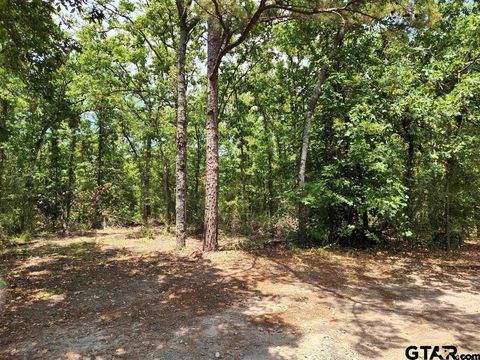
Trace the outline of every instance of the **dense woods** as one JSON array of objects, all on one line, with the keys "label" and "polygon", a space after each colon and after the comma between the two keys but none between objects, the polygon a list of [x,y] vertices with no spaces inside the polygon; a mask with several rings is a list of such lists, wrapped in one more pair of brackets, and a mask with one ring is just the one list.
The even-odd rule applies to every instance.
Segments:
[{"label": "dense woods", "polygon": [[218,249],[218,232],[297,240],[301,244],[367,246],[396,243],[454,248],[480,228],[480,3],[467,0],[405,1],[259,1],[181,0],[62,1],[58,2],[2,0],[0,4],[0,236],[41,231],[72,232],[111,225],[166,224],[176,228],[177,247],[185,246],[186,234],[204,234],[204,250]]}]

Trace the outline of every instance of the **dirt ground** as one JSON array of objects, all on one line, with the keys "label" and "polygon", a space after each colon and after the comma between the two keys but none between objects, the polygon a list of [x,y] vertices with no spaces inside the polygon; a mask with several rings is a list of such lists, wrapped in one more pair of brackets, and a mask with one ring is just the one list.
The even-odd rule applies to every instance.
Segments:
[{"label": "dirt ground", "polygon": [[[26,245],[12,247],[0,254],[0,276],[7,284],[0,292],[0,359],[252,359],[405,359],[405,348],[410,345],[456,345],[461,353],[480,353],[480,244],[466,243],[461,255],[433,255],[402,253],[298,250],[278,245],[259,250],[226,250],[201,256],[193,250],[201,246],[199,240],[189,239],[188,249],[181,252],[174,251],[174,240],[171,234],[158,228],[149,239],[138,229],[107,229],[96,233],[65,238],[46,237]],[[223,248],[233,248],[233,239],[224,239]]]}]

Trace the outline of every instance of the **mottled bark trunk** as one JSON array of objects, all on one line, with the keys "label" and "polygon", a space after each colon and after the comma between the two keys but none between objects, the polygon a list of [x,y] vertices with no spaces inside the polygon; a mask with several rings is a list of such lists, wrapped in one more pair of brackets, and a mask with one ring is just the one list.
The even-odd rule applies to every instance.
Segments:
[{"label": "mottled bark trunk", "polygon": [[142,216],[143,224],[148,225],[149,220],[151,213],[151,199],[150,195],[151,191],[150,186],[151,162],[152,154],[152,137],[150,133],[148,133],[146,138],[145,155],[144,167],[143,171],[142,184],[143,203]]},{"label": "mottled bark trunk", "polygon": [[[308,149],[312,124],[312,118],[322,91],[323,85],[327,76],[329,64],[325,63],[321,67],[314,90],[309,100],[304,120],[299,166],[298,175],[298,186],[302,195],[305,185],[305,175]],[[307,210],[305,205],[300,201],[298,205],[298,242],[304,242],[305,238],[307,215]],[[332,49],[329,54],[329,61],[333,60],[343,40],[345,29],[342,27],[337,33]]]},{"label": "mottled bark trunk", "polygon": [[213,16],[208,19],[208,41],[207,64],[207,111],[206,134],[206,178],[205,201],[204,236],[203,251],[214,251],[218,249],[218,178],[219,165],[218,142],[218,121],[217,117],[218,107],[218,68],[217,63],[220,51],[221,43],[221,38],[218,21]]},{"label": "mottled bark trunk", "polygon": [[[175,200],[176,222],[176,244],[177,248],[183,248],[186,244],[186,229],[187,225],[186,210],[187,176],[186,172],[187,152],[186,148],[187,142],[187,128],[186,105],[186,87],[187,89],[185,68],[188,34],[185,10],[179,14],[179,38],[178,43],[176,83],[177,91],[177,112],[176,135],[176,185]],[[179,11],[184,7],[178,6]]]}]

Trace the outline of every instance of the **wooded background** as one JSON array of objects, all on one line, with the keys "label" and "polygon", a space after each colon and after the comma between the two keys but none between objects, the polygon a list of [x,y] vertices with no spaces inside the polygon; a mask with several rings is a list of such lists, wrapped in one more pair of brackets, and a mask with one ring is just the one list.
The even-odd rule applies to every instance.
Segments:
[{"label": "wooded background", "polygon": [[205,250],[218,248],[218,229],[248,235],[293,238],[305,243],[367,246],[397,242],[454,248],[480,228],[480,4],[476,1],[454,0],[420,1],[197,1],[179,0],[63,1],[59,2],[0,0],[0,232],[3,236],[25,232],[90,229],[110,225],[177,223],[177,246],[184,246],[186,233],[205,233]]}]

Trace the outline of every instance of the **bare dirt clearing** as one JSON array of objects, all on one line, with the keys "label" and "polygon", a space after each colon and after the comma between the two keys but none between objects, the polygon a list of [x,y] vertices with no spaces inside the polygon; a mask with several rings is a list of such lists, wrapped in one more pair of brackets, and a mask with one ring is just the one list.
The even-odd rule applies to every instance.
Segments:
[{"label": "bare dirt clearing", "polygon": [[460,260],[407,254],[333,252],[323,253],[277,247],[251,251],[227,250],[198,257],[189,255],[201,243],[189,238],[189,248],[182,252],[174,252],[174,241],[168,233],[157,232],[153,238],[143,238],[139,229],[108,229],[86,236],[42,239],[27,246],[12,247],[0,255],[0,275],[7,281],[7,287],[0,291],[0,359],[211,359],[218,356],[225,359],[404,359],[405,348],[411,344],[457,345],[462,353],[480,353],[478,326],[480,319],[479,244],[466,244]]}]

